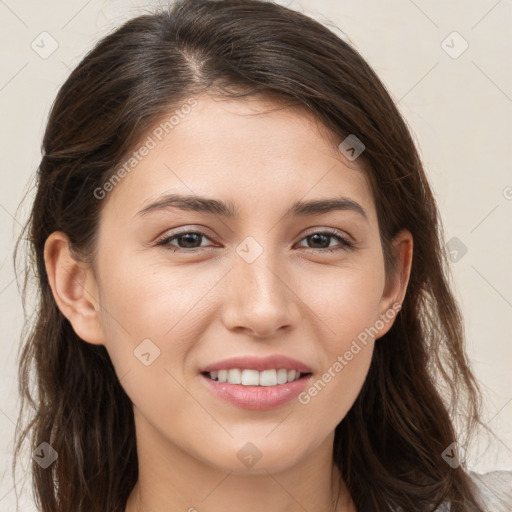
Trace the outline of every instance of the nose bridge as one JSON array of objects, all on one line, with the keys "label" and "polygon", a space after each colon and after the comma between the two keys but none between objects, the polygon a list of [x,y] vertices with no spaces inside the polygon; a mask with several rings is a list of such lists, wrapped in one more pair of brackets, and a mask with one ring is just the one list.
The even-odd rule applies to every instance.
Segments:
[{"label": "nose bridge", "polygon": [[[235,261],[236,272],[242,286],[242,290],[247,291],[243,295],[258,303],[260,307],[271,304],[275,305],[284,299],[285,292],[283,282],[283,278],[278,274],[283,272],[283,265],[275,249],[272,249],[268,242],[265,247],[252,237],[247,237],[236,249],[238,257]],[[267,242],[271,237],[267,237]]]},{"label": "nose bridge", "polygon": [[[234,268],[231,274],[226,311],[228,311],[229,327],[247,328],[257,335],[262,336],[267,336],[281,327],[295,324],[299,317],[298,306],[295,302],[297,298],[291,290],[284,271],[285,265],[277,250],[267,247],[252,237],[248,237],[236,247],[236,252],[233,263]],[[269,241],[271,237],[264,239]]]}]

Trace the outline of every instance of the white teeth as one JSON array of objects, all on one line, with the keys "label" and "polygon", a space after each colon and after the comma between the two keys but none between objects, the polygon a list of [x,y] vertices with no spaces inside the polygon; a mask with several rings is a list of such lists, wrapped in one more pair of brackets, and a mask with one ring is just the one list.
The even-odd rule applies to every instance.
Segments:
[{"label": "white teeth", "polygon": [[265,370],[260,373],[260,386],[275,386],[277,383],[277,374],[276,370],[271,369],[269,370]]},{"label": "white teeth", "polygon": [[242,372],[238,369],[231,369],[228,371],[228,375],[227,382],[228,382],[232,384],[241,384],[242,376]]},{"label": "white teeth", "polygon": [[256,370],[248,369],[225,369],[216,371],[209,372],[210,379],[220,382],[226,382],[230,384],[239,384],[249,386],[274,386],[280,384],[284,384],[299,379],[302,374],[295,370],[277,369],[271,369],[260,372]]},{"label": "white teeth", "polygon": [[246,385],[259,385],[259,372],[255,370],[250,370],[246,369],[242,371],[241,384]]},{"label": "white teeth", "polygon": [[277,376],[277,384],[283,384],[287,382],[288,380],[288,371],[285,369],[279,369],[276,374]]}]

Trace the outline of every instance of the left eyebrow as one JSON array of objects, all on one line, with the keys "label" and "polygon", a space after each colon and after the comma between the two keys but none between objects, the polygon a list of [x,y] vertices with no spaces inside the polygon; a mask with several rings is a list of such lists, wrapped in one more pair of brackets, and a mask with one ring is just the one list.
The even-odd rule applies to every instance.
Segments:
[{"label": "left eyebrow", "polygon": [[296,216],[309,216],[322,214],[338,210],[353,211],[359,214],[368,222],[368,217],[363,207],[358,203],[351,199],[344,197],[338,197],[329,199],[306,201],[308,202],[297,202],[286,212],[285,217]]},{"label": "left eyebrow", "polygon": [[[193,195],[167,194],[156,201],[148,205],[138,212],[135,216],[143,216],[151,212],[167,208],[177,208],[183,210],[207,213],[218,215],[229,218],[239,218],[240,212],[234,203],[230,201],[225,202],[214,199]],[[319,200],[303,201],[299,201],[293,204],[284,215],[284,217],[300,216],[303,217],[324,214],[335,210],[348,211],[353,211],[359,214],[368,222],[368,217],[363,207],[355,201],[349,198],[340,196],[341,197],[330,198]]]}]

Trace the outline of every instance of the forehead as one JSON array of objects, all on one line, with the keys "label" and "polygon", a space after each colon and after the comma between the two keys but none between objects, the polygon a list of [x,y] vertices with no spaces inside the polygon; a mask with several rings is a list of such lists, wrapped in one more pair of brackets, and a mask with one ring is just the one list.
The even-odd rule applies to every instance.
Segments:
[{"label": "forehead", "polygon": [[135,151],[145,146],[150,149],[138,151],[137,162],[132,160],[121,163],[127,171],[108,195],[106,208],[115,208],[119,214],[132,216],[157,197],[165,193],[194,194],[213,197],[236,203],[238,211],[249,213],[256,207],[286,205],[301,199],[312,199],[323,196],[344,195],[369,206],[373,203],[362,160],[349,162],[337,148],[342,139],[327,128],[305,107],[287,100],[250,97],[239,99],[219,99],[205,94],[195,98],[194,106],[178,116],[175,110],[164,115],[142,138]]}]

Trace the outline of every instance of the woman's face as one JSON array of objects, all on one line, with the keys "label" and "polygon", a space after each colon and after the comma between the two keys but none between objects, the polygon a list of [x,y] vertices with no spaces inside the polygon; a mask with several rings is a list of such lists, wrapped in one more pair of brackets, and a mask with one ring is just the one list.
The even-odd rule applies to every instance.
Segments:
[{"label": "woman's face", "polygon": [[[354,403],[368,372],[375,340],[390,328],[408,281],[391,280],[386,287],[383,258],[374,201],[359,160],[349,161],[332,142],[326,129],[302,107],[263,112],[277,105],[258,99],[220,101],[201,95],[197,104],[162,136],[162,129],[148,133],[141,143],[150,149],[139,151],[139,161],[103,198],[94,276],[91,272],[85,286],[98,301],[96,331],[74,319],[74,328],[87,342],[105,344],[123,388],[133,402],[139,441],[165,458],[167,453],[176,452],[225,471],[280,471],[323,449],[332,449],[333,431]],[[309,202],[341,200],[338,208],[321,207],[306,207]],[[188,198],[165,205],[165,198],[170,194]],[[404,251],[412,247],[406,233],[403,244],[395,244]],[[305,375],[292,382],[295,368]],[[206,368],[218,373],[205,374]]]}]

